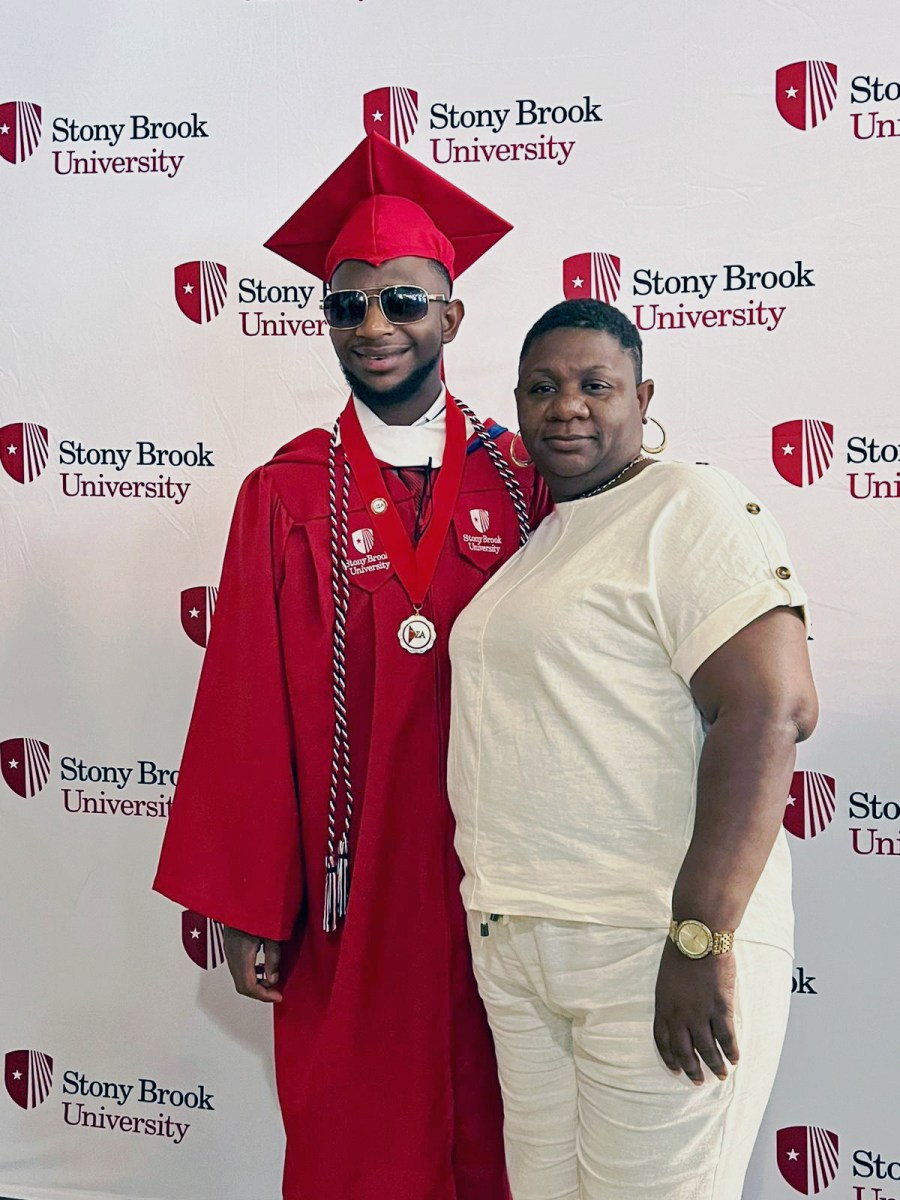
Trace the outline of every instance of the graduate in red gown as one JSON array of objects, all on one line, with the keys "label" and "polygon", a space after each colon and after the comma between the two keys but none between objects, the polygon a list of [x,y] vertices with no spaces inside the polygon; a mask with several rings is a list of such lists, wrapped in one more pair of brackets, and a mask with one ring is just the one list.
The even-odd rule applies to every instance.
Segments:
[{"label": "graduate in red gown", "polygon": [[[334,346],[353,393],[334,430],[314,429],[298,437],[244,482],[231,526],[218,602],[155,886],[178,903],[225,923],[227,957],[239,992],[275,1003],[275,1073],[287,1136],[284,1200],[506,1200],[501,1111],[491,1037],[472,976],[445,778],[449,696],[448,634],[458,611],[519,546],[549,505],[506,433],[452,399],[442,384],[441,349],[455,337],[464,313],[450,283],[511,227],[380,136],[371,134],[266,244],[331,285],[324,305]],[[253,963],[262,945],[266,967],[258,980]]]}]

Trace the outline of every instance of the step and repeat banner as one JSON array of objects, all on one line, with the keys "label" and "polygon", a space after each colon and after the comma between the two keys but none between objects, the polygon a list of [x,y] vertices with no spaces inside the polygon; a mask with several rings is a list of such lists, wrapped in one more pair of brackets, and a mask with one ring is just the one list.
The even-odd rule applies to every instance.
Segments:
[{"label": "step and repeat banner", "polygon": [[318,306],[321,285],[262,248],[267,238],[370,129],[377,129],[514,223],[516,229],[459,282],[468,317],[446,363],[453,389],[483,416],[514,423],[512,392],[520,340],[535,317],[563,297],[595,296],[622,306],[641,330],[672,457],[714,462],[736,473],[783,524],[814,606],[811,648],[823,707],[818,733],[802,747],[785,816],[794,856],[798,930],[792,1018],[783,1063],[744,1194],[754,1200],[826,1193],[829,1200],[890,1200],[900,1194],[896,915],[900,863],[898,584],[900,577],[900,442],[895,355],[900,317],[900,31],[895,0],[778,5],[759,0],[660,5],[649,0],[152,0],[142,3],[6,0],[0,78],[0,503],[3,612],[0,714],[0,896],[3,908],[0,998],[0,1195],[28,1200],[231,1200],[279,1196],[283,1136],[272,1083],[270,1012],[235,995],[223,960],[221,928],[149,891],[210,624],[230,511],[242,477],[303,428],[332,421],[346,395]]}]

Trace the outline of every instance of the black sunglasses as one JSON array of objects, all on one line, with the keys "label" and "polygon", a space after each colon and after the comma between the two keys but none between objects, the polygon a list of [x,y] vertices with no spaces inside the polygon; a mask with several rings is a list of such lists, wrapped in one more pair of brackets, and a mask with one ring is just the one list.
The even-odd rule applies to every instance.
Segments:
[{"label": "black sunglasses", "polygon": [[356,328],[364,323],[370,301],[377,298],[382,314],[389,323],[399,325],[411,324],[423,320],[427,314],[430,301],[449,302],[449,297],[443,294],[428,294],[424,288],[413,285],[391,285],[378,290],[367,291],[358,289],[333,291],[326,295],[320,305],[326,321],[331,328],[346,330]]}]

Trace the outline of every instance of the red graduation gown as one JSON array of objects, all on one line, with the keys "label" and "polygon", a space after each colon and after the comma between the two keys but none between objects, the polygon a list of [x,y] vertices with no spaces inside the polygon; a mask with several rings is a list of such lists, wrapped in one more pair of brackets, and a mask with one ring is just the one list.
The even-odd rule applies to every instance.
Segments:
[{"label": "red graduation gown", "polygon": [[[274,1010],[276,1076],[287,1135],[284,1200],[505,1200],[501,1105],[490,1034],[472,975],[445,778],[449,701],[448,633],[457,613],[519,544],[513,504],[483,446],[468,453],[454,517],[423,612],[435,622],[440,639],[432,652],[413,656],[400,647],[396,630],[412,609],[377,540],[367,553],[368,534],[359,533],[349,552],[351,595],[347,633],[347,694],[355,803],[351,847],[352,881],[348,916],[337,934],[321,931],[332,737],[332,618],[327,461],[329,433],[318,429],[302,435],[246,480],[238,500],[225,556],[220,593],[154,888],[185,906],[237,928],[285,943],[280,981],[285,999]],[[546,493],[532,475],[513,466],[536,520],[548,509]],[[416,502],[394,472],[383,476],[410,531]],[[350,496],[349,534],[372,528],[354,480]],[[497,440],[508,462],[509,433]]]}]

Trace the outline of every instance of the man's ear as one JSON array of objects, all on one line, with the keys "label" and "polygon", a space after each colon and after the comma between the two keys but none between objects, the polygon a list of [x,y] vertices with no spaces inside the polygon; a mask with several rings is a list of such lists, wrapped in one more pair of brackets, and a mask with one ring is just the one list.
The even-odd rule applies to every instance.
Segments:
[{"label": "man's ear", "polygon": [[454,299],[447,304],[442,317],[442,343],[447,344],[454,340],[465,315],[465,310],[461,300]]}]

